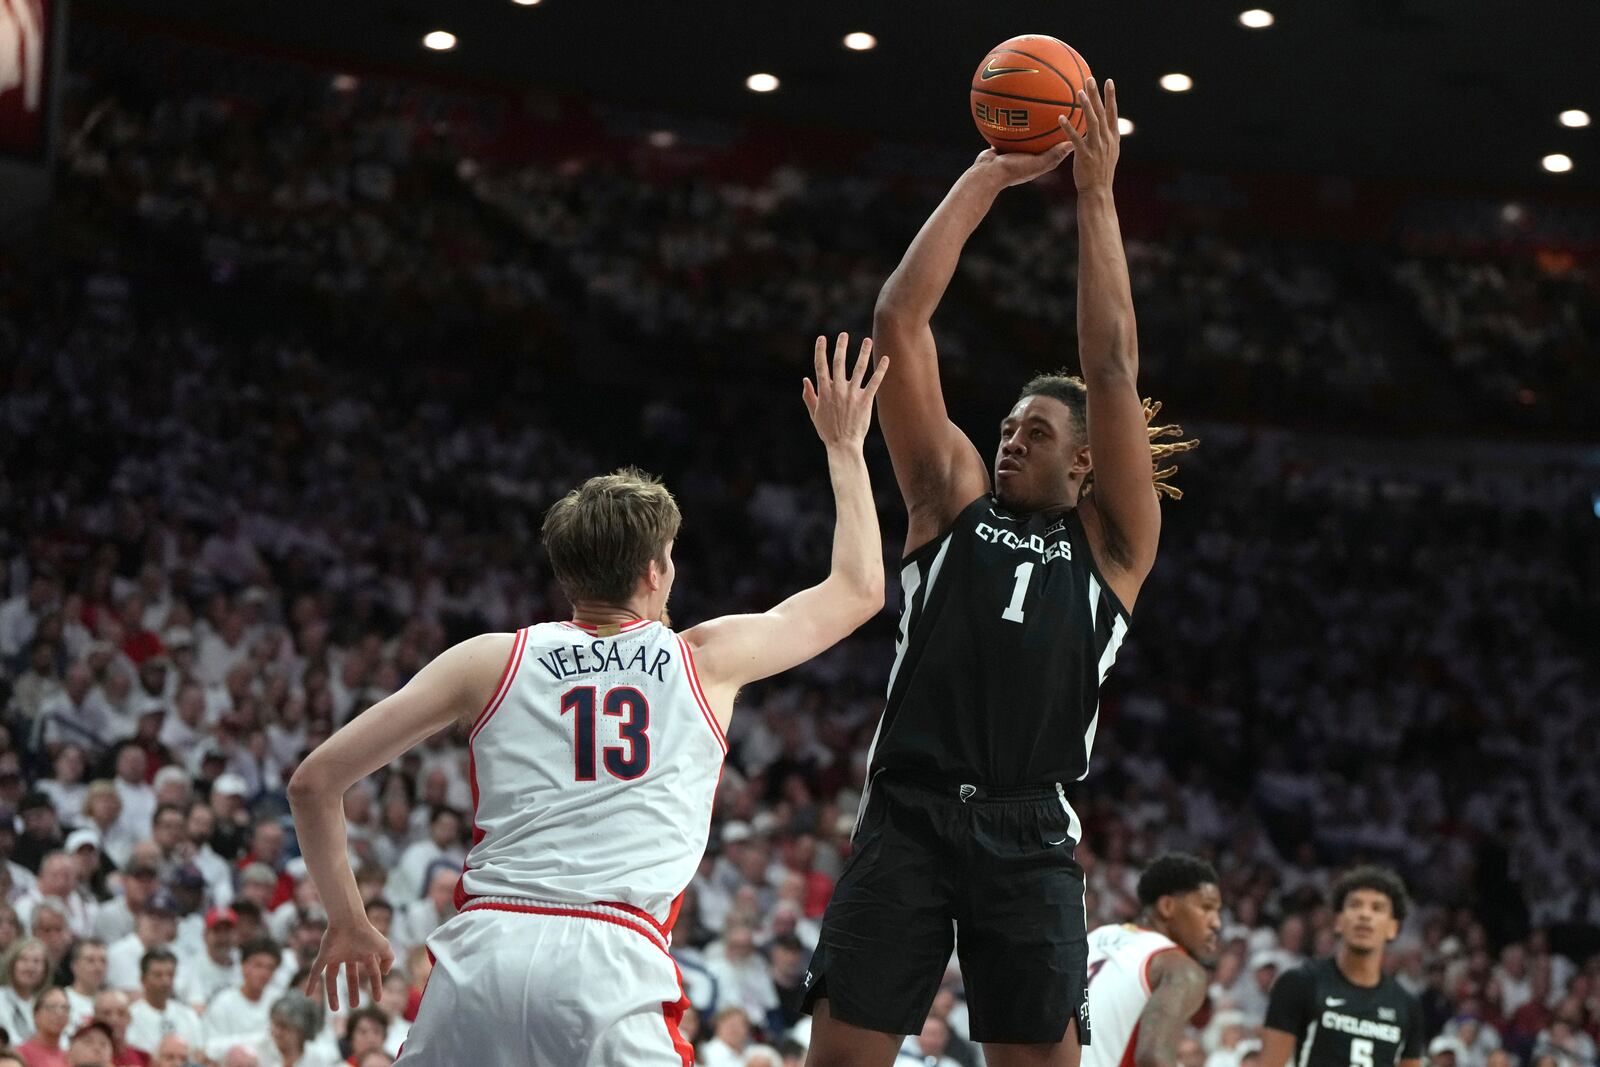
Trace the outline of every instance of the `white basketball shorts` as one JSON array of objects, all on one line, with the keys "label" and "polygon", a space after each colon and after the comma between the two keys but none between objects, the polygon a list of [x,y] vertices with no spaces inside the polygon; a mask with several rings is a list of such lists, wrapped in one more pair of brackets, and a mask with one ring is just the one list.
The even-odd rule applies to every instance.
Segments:
[{"label": "white basketball shorts", "polygon": [[692,1067],[693,1051],[676,1026],[688,1004],[664,933],[647,913],[618,904],[571,904],[484,897],[472,900],[427,940],[435,964],[395,1067]]}]

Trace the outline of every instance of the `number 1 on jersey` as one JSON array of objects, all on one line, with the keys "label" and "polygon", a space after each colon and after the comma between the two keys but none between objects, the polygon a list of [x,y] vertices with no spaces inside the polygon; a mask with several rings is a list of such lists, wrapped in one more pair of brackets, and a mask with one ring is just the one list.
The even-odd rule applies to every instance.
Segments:
[{"label": "number 1 on jersey", "polygon": [[1019,623],[1024,622],[1023,604],[1027,593],[1030,577],[1035,565],[1030,561],[1018,565],[1015,572],[1015,583],[1010,603],[1002,612],[1002,619]]}]

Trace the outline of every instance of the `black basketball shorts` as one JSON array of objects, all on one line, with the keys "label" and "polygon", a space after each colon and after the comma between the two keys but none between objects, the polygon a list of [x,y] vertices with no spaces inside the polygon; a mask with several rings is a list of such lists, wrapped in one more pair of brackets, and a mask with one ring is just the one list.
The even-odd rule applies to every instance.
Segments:
[{"label": "black basketball shorts", "polygon": [[1088,1046],[1087,943],[1083,872],[1073,857],[1078,826],[1057,786],[993,792],[971,786],[935,787],[884,773],[874,779],[851,854],[826,912],[819,943],[805,978],[803,1006],[808,1013],[818,999],[827,999],[831,1016],[852,1025],[898,1035],[921,1031],[954,947],[959,953],[973,1041],[1036,1044],[1060,1042],[1071,1020],[1077,1018],[1079,1043]]}]

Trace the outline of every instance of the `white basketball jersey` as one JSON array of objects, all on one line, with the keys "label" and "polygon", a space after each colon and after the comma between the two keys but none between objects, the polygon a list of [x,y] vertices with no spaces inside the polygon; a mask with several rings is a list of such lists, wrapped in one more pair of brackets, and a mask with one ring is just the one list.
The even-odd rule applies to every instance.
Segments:
[{"label": "white basketball jersey", "polygon": [[578,904],[611,902],[642,910],[668,930],[676,916],[678,898],[695,873],[706,845],[714,800],[727,745],[697,679],[688,646],[677,634],[658,622],[640,620],[608,636],[566,621],[536,625],[519,631],[498,690],[474,724],[469,737],[474,839],[456,895],[457,908],[480,896]]},{"label": "white basketball jersey", "polygon": [[1178,950],[1178,946],[1164,935],[1132,924],[1114,924],[1099,927],[1088,934],[1088,995],[1092,1042],[1083,1052],[1081,1067],[1133,1067],[1139,1021],[1151,991],[1148,969],[1151,959],[1162,952]]}]

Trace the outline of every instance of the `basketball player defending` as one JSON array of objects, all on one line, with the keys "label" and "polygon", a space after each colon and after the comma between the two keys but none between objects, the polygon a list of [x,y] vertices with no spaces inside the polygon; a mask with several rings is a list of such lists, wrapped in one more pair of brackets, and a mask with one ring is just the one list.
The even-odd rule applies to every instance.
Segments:
[{"label": "basketball player defending", "polygon": [[1083,1056],[1084,1067],[1177,1067],[1177,1047],[1189,1020],[1205,1002],[1208,986],[1206,968],[1214,965],[1218,949],[1222,901],[1217,874],[1210,864],[1186,854],[1172,853],[1156,858],[1141,875],[1137,891],[1143,909],[1137,923],[1104,925],[1088,936],[1088,981],[1090,1016],[1094,1020],[1095,1038]]},{"label": "basketball player defending", "polygon": [[802,394],[826,449],[837,509],[831,573],[766,613],[716,619],[676,634],[665,611],[675,572],[671,554],[680,519],[676,502],[660,483],[633,470],[591,479],[552,507],[542,528],[553,571],[573,605],[573,619],[472,638],[444,652],[397,692],[357,717],[310,755],[289,784],[300,844],[331,921],[306,990],[312,995],[323,976],[329,1006],[337,1011],[341,968],[352,1005],[364,984],[376,999],[394,955],[384,937],[368,922],[347,858],[341,798],[348,788],[428,737],[457,723],[468,729],[474,840],[455,896],[459,912],[427,940],[436,964],[398,1064],[542,1067],[688,1067],[694,1055],[675,1025],[688,1004],[667,947],[679,900],[704,852],[735,694],[742,685],[791,668],[837,643],[883,607],[881,538],[861,447],[887,359],[867,373],[871,341],[863,342],[852,374],[845,371],[847,337],[839,336],[829,367],[824,339],[816,342],[816,387],[807,380]]},{"label": "basketball player defending", "polygon": [[880,421],[909,517],[902,573],[904,608],[886,706],[872,749],[853,853],[833,895],[805,986],[805,1003],[814,1016],[811,1067],[879,1067],[893,1062],[903,1034],[920,1031],[958,935],[973,1040],[983,1042],[989,1067],[1079,1064],[1079,1040],[1088,1041],[1084,883],[1073,853],[1082,831],[1065,786],[1085,776],[1098,713],[1098,692],[1128,628],[1129,612],[1154,561],[1160,525],[1157,487],[1172,470],[1155,471],[1152,459],[1188,445],[1151,442],[1178,429],[1148,427],[1153,409],[1139,399],[1134,311],[1111,185],[1119,148],[1115,92],[1091,83],[1078,102],[1088,120],[1085,135],[1071,129],[1080,249],[1077,329],[1083,377],[1047,376],[1030,382],[1000,424],[993,483],[978,450],[946,414],[930,322],[968,238],[1004,188],[1038,178],[1067,157],[1065,144],[1036,155],[982,153],[928,220],[878,298],[875,340],[899,366],[879,398]]},{"label": "basketball player defending", "polygon": [[1336,882],[1331,893],[1339,946],[1334,958],[1312,960],[1279,976],[1271,991],[1263,1032],[1261,1067],[1286,1067],[1292,1056],[1299,1067],[1420,1067],[1426,1026],[1419,1000],[1383,970],[1385,946],[1397,936],[1409,905],[1404,885],[1396,873],[1375,866],[1353,868]]}]

